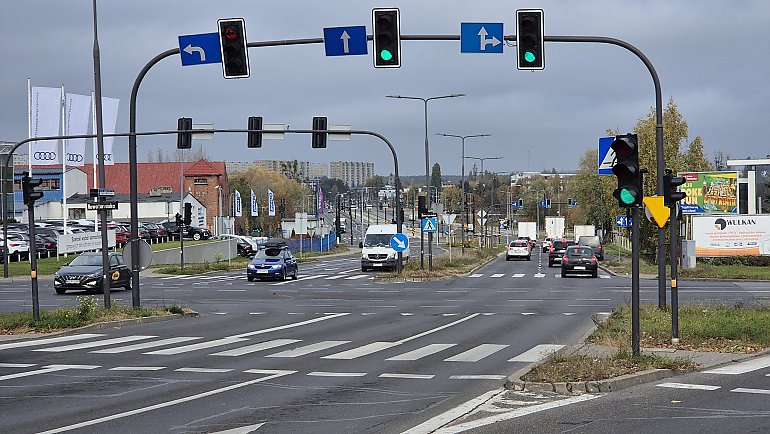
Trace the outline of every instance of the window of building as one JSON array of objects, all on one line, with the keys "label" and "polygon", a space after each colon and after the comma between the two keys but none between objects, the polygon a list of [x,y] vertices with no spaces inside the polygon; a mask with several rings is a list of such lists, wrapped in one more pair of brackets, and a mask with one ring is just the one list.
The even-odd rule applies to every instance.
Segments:
[{"label": "window of building", "polygon": [[197,185],[208,185],[208,179],[206,178],[194,178],[194,184]]}]

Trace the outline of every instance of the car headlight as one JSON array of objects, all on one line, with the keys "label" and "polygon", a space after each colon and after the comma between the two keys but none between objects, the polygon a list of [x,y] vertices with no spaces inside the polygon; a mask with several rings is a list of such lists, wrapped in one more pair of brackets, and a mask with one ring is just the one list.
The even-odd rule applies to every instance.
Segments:
[{"label": "car headlight", "polygon": [[90,278],[99,278],[101,275],[101,271],[98,271],[93,273],[87,276]]},{"label": "car headlight", "polygon": [[252,264],[248,264],[247,268],[250,269],[256,269],[256,265]]},{"label": "car headlight", "polygon": [[275,264],[270,267],[273,269],[279,269],[283,267],[283,265],[281,264]]},{"label": "car headlight", "polygon": [[396,257],[396,253],[394,252],[390,252],[392,253],[388,253],[387,257],[388,259],[392,259]]}]

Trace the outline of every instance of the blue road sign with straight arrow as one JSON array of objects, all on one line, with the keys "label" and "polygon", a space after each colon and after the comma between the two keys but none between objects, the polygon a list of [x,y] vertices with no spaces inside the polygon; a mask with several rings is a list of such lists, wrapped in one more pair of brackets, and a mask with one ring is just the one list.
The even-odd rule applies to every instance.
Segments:
[{"label": "blue road sign with straight arrow", "polygon": [[366,55],[367,51],[366,26],[352,26],[350,27],[344,27],[324,28],[324,43],[326,56]]},{"label": "blue road sign with straight arrow", "polygon": [[213,63],[221,63],[221,52],[218,33],[206,33],[208,34],[184,35],[178,37],[179,42],[180,56],[183,66],[188,66]]}]

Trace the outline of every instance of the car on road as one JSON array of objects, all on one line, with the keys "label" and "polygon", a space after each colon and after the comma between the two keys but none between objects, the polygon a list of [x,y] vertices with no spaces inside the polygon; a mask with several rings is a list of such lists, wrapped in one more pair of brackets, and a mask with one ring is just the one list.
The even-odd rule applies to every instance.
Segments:
[{"label": "car on road", "polygon": [[567,277],[567,273],[585,274],[589,274],[595,279],[598,275],[598,262],[593,250],[591,247],[577,245],[579,246],[570,246],[566,249],[561,262],[561,277]]},{"label": "car on road", "polygon": [[[184,238],[191,238],[196,241],[201,240],[205,240],[211,238],[212,234],[210,230],[201,227],[189,226],[190,227],[185,227]],[[180,229],[179,228],[174,221],[169,221],[161,224],[167,231],[168,234],[178,237]]]},{"label": "car on road", "polygon": [[[101,252],[87,252],[79,255],[68,264],[61,267],[54,275],[54,287],[57,294],[64,294],[68,290],[84,290],[90,292],[102,292],[102,275],[103,269]],[[110,288],[122,287],[130,291],[131,279],[130,269],[124,264],[122,253],[110,252],[108,256],[110,265],[109,270]]]},{"label": "car on road", "polygon": [[576,244],[582,246],[587,246],[592,248],[597,259],[600,260],[604,260],[604,256],[603,245],[600,236],[580,236]]},{"label": "car on road", "polygon": [[530,248],[535,248],[537,241],[538,240],[532,239],[528,236],[520,236],[516,239],[521,240],[526,240],[530,246]]},{"label": "car on road", "polygon": [[557,238],[559,239],[554,239],[551,247],[549,250],[548,266],[553,267],[556,262],[561,262],[565,251],[570,244],[566,239],[562,238]]},{"label": "car on road", "polygon": [[544,240],[541,247],[542,247],[542,253],[547,253],[552,245],[553,239],[552,237],[548,237],[544,239]]},{"label": "car on road", "polygon": [[283,240],[275,241],[268,240],[263,248],[256,252],[253,258],[249,263],[247,267],[247,280],[252,281],[265,278],[276,278],[283,281],[289,276],[295,281],[298,276],[298,270],[297,261],[288,248]]},{"label": "car on road", "polygon": [[531,258],[531,248],[529,243],[525,240],[520,240],[518,239],[511,242],[508,247],[506,253],[506,261],[516,258],[524,258],[529,261]]},{"label": "car on road", "polygon": [[225,234],[221,234],[220,237],[223,238],[231,238],[236,240],[237,244],[237,255],[245,257],[251,257],[258,251],[260,247],[258,243],[250,237],[241,235]]}]

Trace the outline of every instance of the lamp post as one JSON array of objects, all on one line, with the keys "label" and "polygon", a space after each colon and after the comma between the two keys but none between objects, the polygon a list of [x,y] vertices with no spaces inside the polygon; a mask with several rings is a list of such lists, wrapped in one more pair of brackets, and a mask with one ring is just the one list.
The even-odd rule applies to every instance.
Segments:
[{"label": "lamp post", "polygon": [[[462,135],[458,135],[441,133],[437,133],[437,135],[448,137],[453,137],[461,139],[461,199],[462,217],[465,218],[465,209],[466,203],[465,199],[464,178],[464,165],[465,155],[464,151],[465,145],[465,139],[475,137],[487,137],[492,135],[486,134]],[[461,241],[462,245],[461,248],[462,254],[464,254],[465,240],[465,230],[461,226]]]},{"label": "lamp post", "polygon": [[[428,102],[432,100],[461,97],[466,95],[463,93],[453,93],[453,94],[429,97],[401,96],[403,95],[386,95],[387,98],[421,100],[424,104],[424,134],[425,156],[425,185],[427,188],[430,184],[429,144],[428,137]],[[424,269],[424,249],[423,232],[421,228],[421,238],[420,259],[421,269]],[[429,244],[432,240],[431,232],[429,233]]]},{"label": "lamp post", "polygon": [[223,225],[222,216],[223,211],[222,210],[222,189],[221,185],[216,185],[215,188],[218,192],[218,213],[216,229],[217,229],[217,236],[221,236],[222,232]]}]

